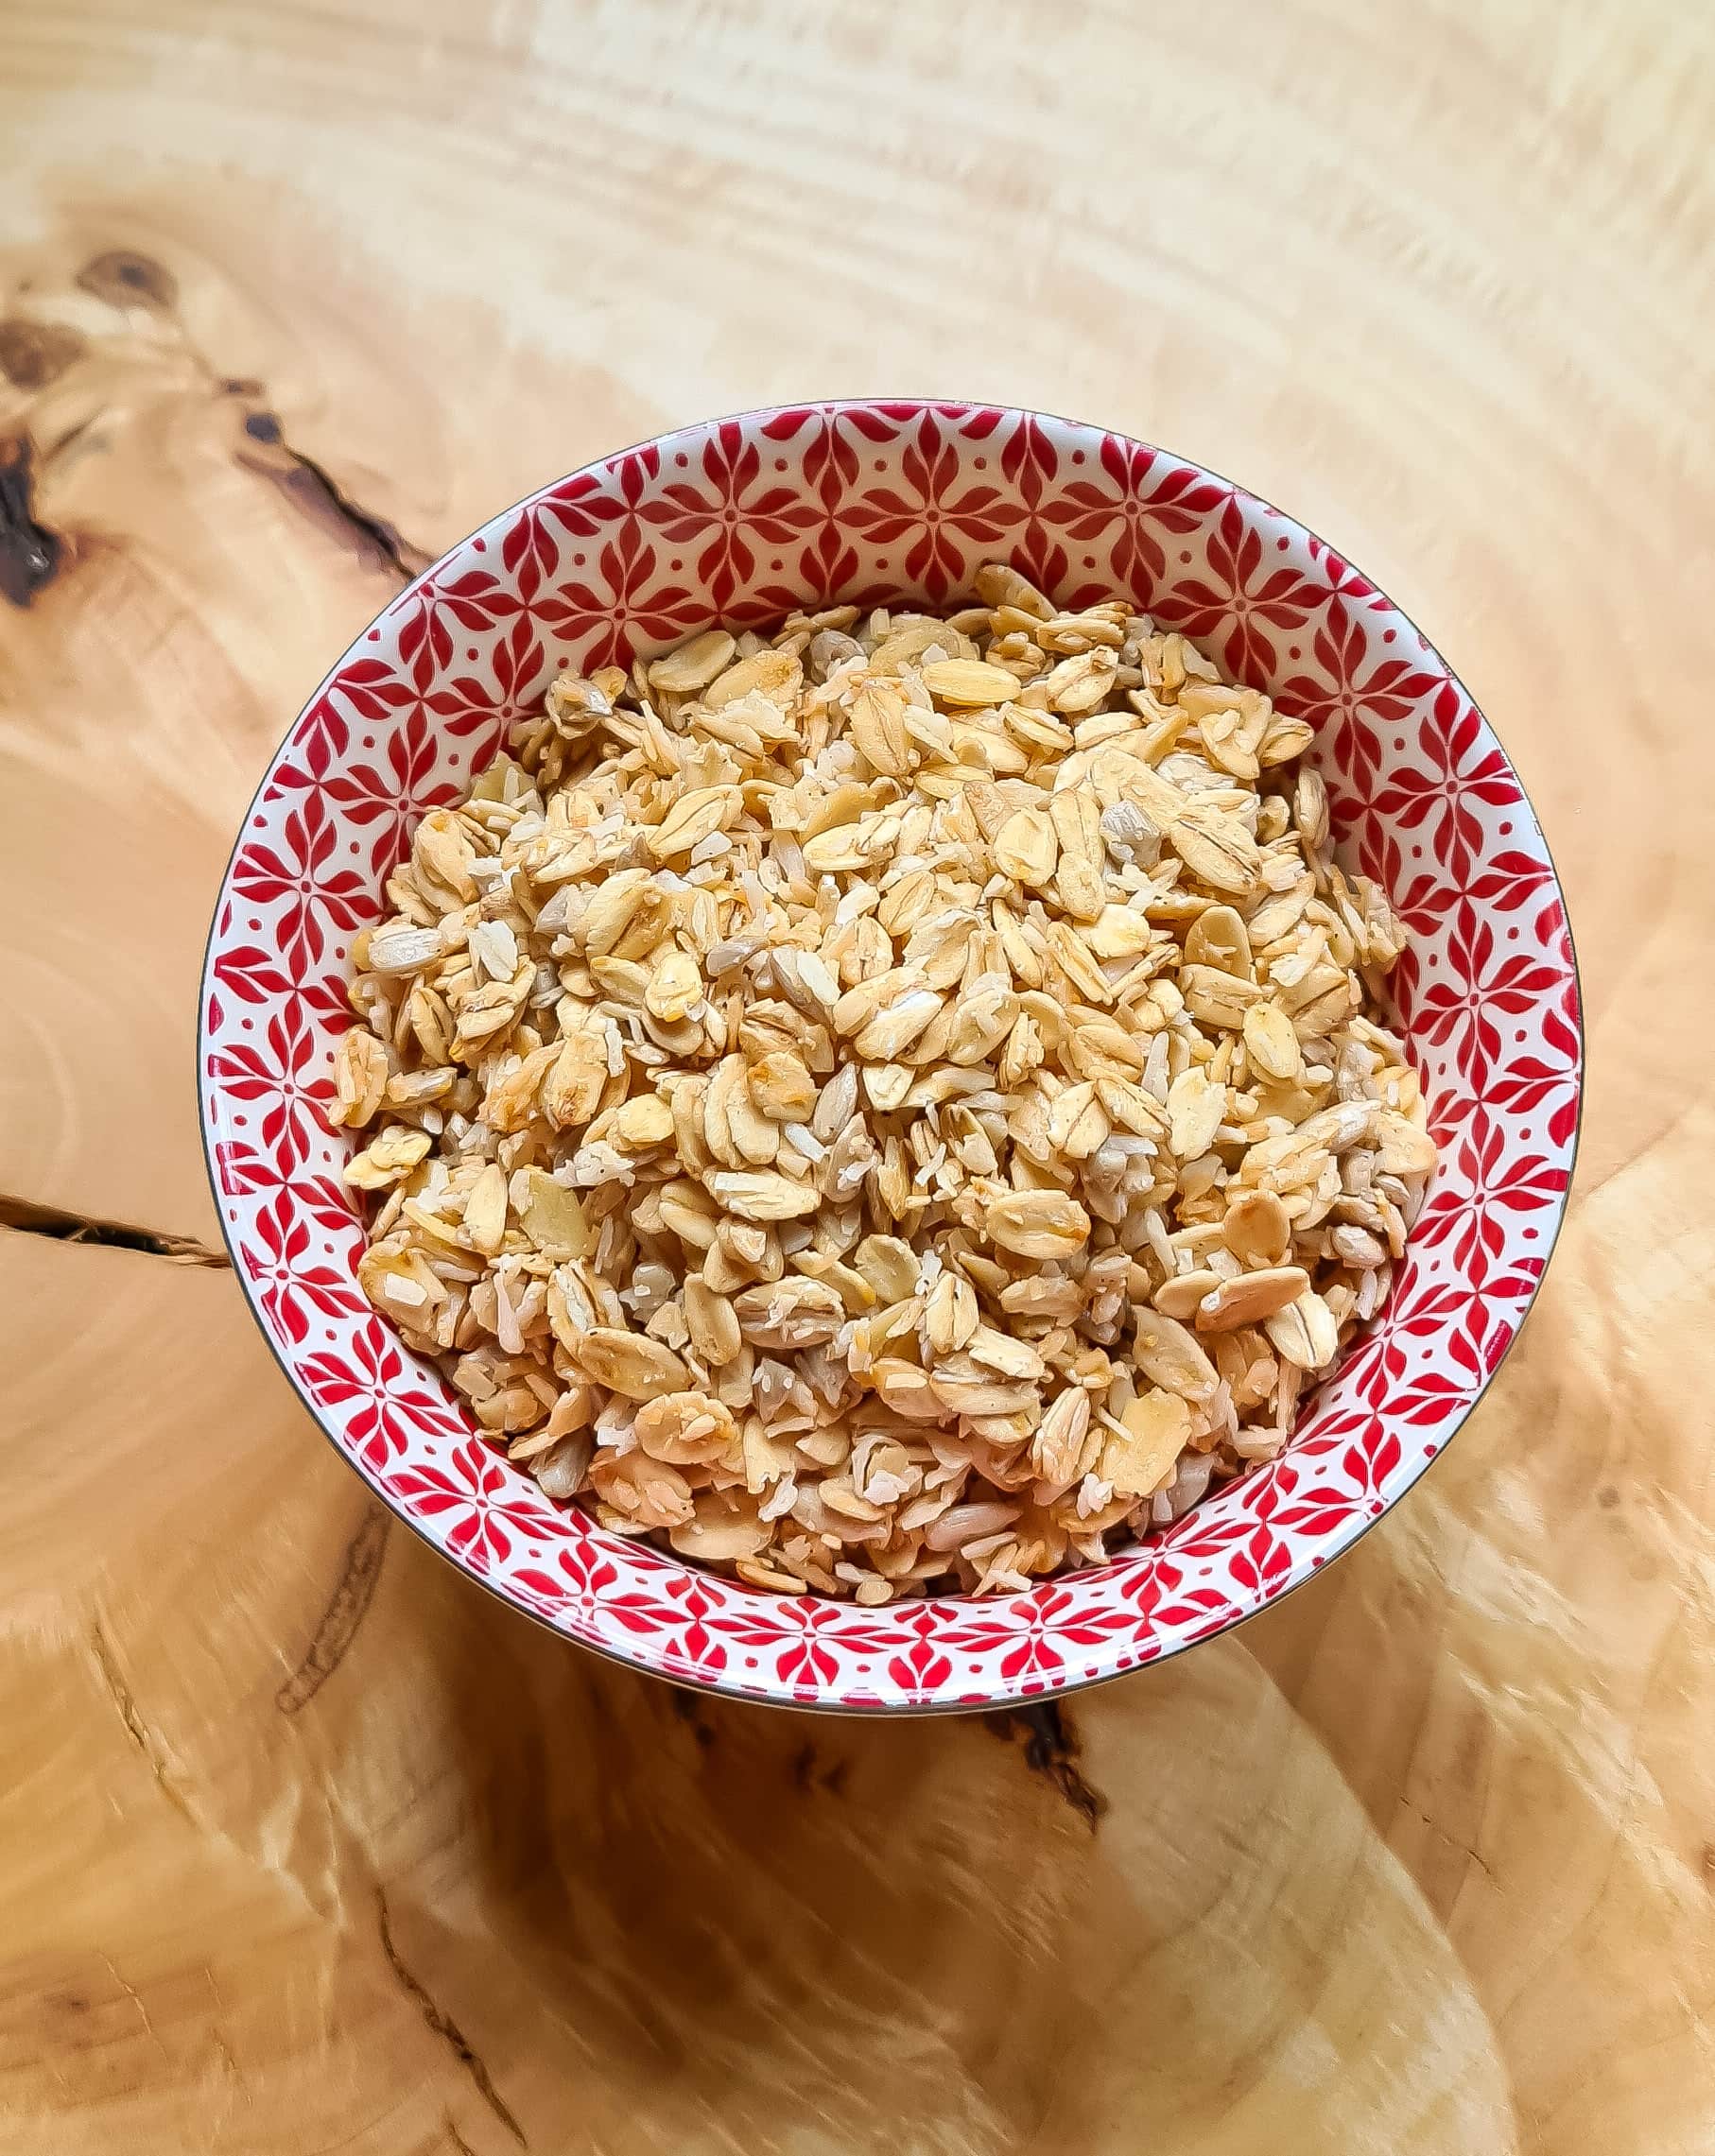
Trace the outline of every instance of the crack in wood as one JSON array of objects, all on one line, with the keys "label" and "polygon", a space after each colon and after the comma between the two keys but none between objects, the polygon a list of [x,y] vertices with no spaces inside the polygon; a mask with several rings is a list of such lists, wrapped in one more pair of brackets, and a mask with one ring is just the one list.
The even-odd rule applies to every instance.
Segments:
[{"label": "crack in wood", "polygon": [[1478,1866],[1493,1884],[1499,1886],[1496,1873],[1484,1858],[1466,1841],[1462,1839],[1444,1827],[1427,1811],[1416,1805],[1407,1806],[1436,1837]]},{"label": "crack in wood", "polygon": [[355,501],[322,464],[296,446],[286,437],[277,415],[264,408],[250,412],[245,421],[245,433],[252,440],[278,451],[287,463],[286,471],[266,458],[240,454],[239,461],[244,468],[274,480],[300,497],[311,514],[331,518],[355,534],[360,551],[372,550],[407,585],[435,559],[405,540],[393,525]]},{"label": "crack in wood", "polygon": [[231,1259],[224,1250],[217,1250],[192,1237],[182,1236],[42,1204],[0,1193],[0,1229],[52,1239],[120,1249],[164,1257],[176,1264],[231,1270]]},{"label": "crack in wood", "polygon": [[487,2067],[451,2017],[447,2016],[401,1958],[392,1939],[385,1889],[378,1885],[375,1889],[380,1940],[385,1957],[397,1980],[417,2008],[429,2030],[452,2050],[488,2107],[521,2147],[528,2148],[528,2142],[519,2123],[495,2088]]},{"label": "crack in wood", "polygon": [[671,1686],[668,1695],[672,1711],[676,1717],[689,1725],[700,1748],[707,1750],[716,1742],[716,1730],[706,1717],[702,1700],[698,1695],[677,1686]]},{"label": "crack in wood", "polygon": [[1008,1744],[1022,1736],[1026,1768],[1046,1777],[1069,1805],[1083,1817],[1093,1834],[1109,1804],[1105,1796],[1086,1780],[1080,1767],[1081,1746],[1075,1729],[1059,1702],[1036,1701],[983,1716],[990,1733]]},{"label": "crack in wood", "polygon": [[196,1823],[187,1801],[177,1785],[167,1765],[164,1749],[143,1717],[98,1615],[90,1628],[93,1652],[100,1676],[130,1739],[145,1759],[165,1796],[187,1821]]},{"label": "crack in wood", "polygon": [[76,423],[48,444],[42,453],[40,469],[44,473],[78,443],[87,438],[105,415],[107,407],[103,406]]},{"label": "crack in wood", "polygon": [[144,2028],[165,2065],[171,2070],[172,2061],[154,2026],[146,2004],[139,1992],[122,1975],[110,1955],[103,1953],[99,1956],[114,1982],[125,1993],[138,2012]]},{"label": "crack in wood", "polygon": [[844,1757],[826,1763],[823,1762],[813,1742],[807,1740],[793,1758],[791,1770],[794,1785],[801,1794],[808,1796],[819,1790],[837,1798],[845,1796],[851,1762]]},{"label": "crack in wood", "polygon": [[380,1575],[390,1526],[390,1515],[380,1505],[372,1505],[345,1551],[338,1580],[302,1662],[276,1693],[276,1706],[289,1717],[310,1701],[346,1656],[372,1601]]},{"label": "crack in wood", "polygon": [[[373,555],[407,585],[436,558],[411,543],[387,520],[355,500],[324,465],[288,440],[278,416],[263,407],[247,413],[244,431],[251,440],[277,452],[277,461],[239,452],[239,465],[282,486],[314,518],[345,529],[355,538],[360,555]],[[197,343],[180,311],[178,282],[170,270],[151,258],[127,250],[110,250],[95,256],[77,276],[78,285],[117,310],[147,308],[172,319],[186,354],[206,381],[225,394],[259,399],[266,387],[252,378],[233,376],[215,367]],[[41,541],[55,550],[37,580],[46,581],[58,564],[59,541],[32,525]],[[5,514],[0,502],[0,579],[5,576]],[[34,360],[20,349],[21,363]]]},{"label": "crack in wood", "polygon": [[0,439],[0,595],[19,609],[28,608],[33,598],[57,575],[65,550],[61,537],[37,522],[34,515],[33,442],[27,434]]},{"label": "crack in wood", "polygon": [[469,2142],[464,2139],[450,2113],[444,2118],[445,2129],[457,2156],[476,2156]]}]

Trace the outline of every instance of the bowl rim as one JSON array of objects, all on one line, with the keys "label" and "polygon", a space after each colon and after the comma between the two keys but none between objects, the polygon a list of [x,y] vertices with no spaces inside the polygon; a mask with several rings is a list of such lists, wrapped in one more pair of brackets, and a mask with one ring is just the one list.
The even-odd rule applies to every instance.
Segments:
[{"label": "bowl rim", "polygon": [[[217,885],[199,974],[193,1075],[204,1170],[223,1247],[254,1326],[298,1401],[335,1454],[363,1482],[371,1497],[446,1564],[501,1606],[570,1647],[587,1650],[618,1667],[696,1695],[711,1693],[755,1707],[862,1720],[1014,1713],[1148,1673],[1195,1647],[1224,1638],[1278,1607],[1360,1544],[1424,1480],[1484,1401],[1536,1306],[1570,1209],[1584,1130],[1587,1049],[1582,970],[1564,882],[1533,799],[1486,713],[1439,648],[1388,592],[1374,588],[1495,737],[1550,871],[1565,927],[1572,992],[1569,1025],[1577,1045],[1572,1130],[1565,1151],[1565,1188],[1552,1206],[1539,1273],[1517,1307],[1513,1330],[1478,1388],[1443,1425],[1437,1445],[1379,1508],[1335,1544],[1326,1564],[1265,1592],[1253,1607],[1234,1611],[1208,1630],[1169,1641],[1149,1657],[1127,1665],[1002,1689],[981,1698],[849,1698],[765,1692],[732,1682],[723,1675],[668,1666],[566,1630],[440,1543],[395,1498],[376,1486],[338,1440],[327,1417],[281,1351],[228,1219],[216,1165],[212,1122],[202,1092],[209,1044],[209,987],[231,875],[276,766],[300,723],[380,624],[476,538],[503,527],[538,496],[680,438],[702,439],[727,426],[767,423],[786,413],[896,407],[913,412],[977,409],[1108,436],[1158,456],[1249,502],[1343,561],[1348,560],[1308,525],[1241,482],[1158,442],[1042,408],[923,393],[789,400],[680,423],[594,457],[559,477],[544,480],[462,535],[390,596],[330,664],[269,753],[240,819]],[[980,1608],[974,1596],[937,1596],[936,1601]],[[802,1601],[845,1607],[808,1592]],[[708,1569],[679,1559],[693,1576]]]}]

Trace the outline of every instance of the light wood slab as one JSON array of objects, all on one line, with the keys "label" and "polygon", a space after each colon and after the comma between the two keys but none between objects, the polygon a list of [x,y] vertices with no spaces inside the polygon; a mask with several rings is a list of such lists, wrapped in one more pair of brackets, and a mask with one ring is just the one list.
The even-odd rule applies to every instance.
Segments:
[{"label": "light wood slab", "polygon": [[[1715,18],[1696,7],[1494,7],[832,5],[206,7],[71,0],[0,16],[0,933],[8,1015],[0,1043],[0,2147],[50,2156],[466,2150],[1233,2156],[1264,2149],[1461,2156],[1689,2156],[1715,2147],[1714,1101],[1707,1079],[1715,621],[1706,600],[1715,487]],[[1227,1641],[1031,1719],[863,1727],[691,1700],[560,1645],[482,1596],[377,1511],[293,1402],[216,1253],[190,1088],[196,980],[213,896],[244,801],[301,698],[406,574],[532,484],[668,423],[779,398],[898,388],[1036,403],[1157,439],[1275,497],[1375,574],[1450,655],[1513,750],[1562,862],[1584,970],[1593,1061],[1582,1172],[1561,1253],[1519,1349],[1445,1464],[1331,1574]]]}]

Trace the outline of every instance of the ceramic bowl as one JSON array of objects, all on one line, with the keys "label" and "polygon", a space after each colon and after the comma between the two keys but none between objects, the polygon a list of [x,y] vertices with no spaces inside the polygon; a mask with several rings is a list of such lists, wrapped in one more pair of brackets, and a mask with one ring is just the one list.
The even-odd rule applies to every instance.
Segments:
[{"label": "ceramic bowl", "polygon": [[[1130,438],[1031,412],[960,404],[875,402],[782,407],[687,427],[594,463],[503,511],[413,582],[340,659],[292,726],[247,814],[219,897],[202,979],[199,1074],[205,1144],[221,1225],[256,1321],[312,1416],[384,1504],[475,1580],[533,1618],[610,1657],[686,1683],[777,1702],[881,1713],[988,1707],[1086,1685],[1183,1650],[1260,1611],[1333,1560],[1410,1490],[1469,1413],[1515,1337],[1539,1284],[1567,1199],[1581,1098],[1580,1000],[1563,898],[1536,820],[1500,745],[1448,666],[1384,594],[1309,530],[1229,481]],[[356,1289],[362,1229],[339,1177],[347,1147],[322,1122],[354,933],[383,914],[382,885],[423,812],[457,800],[561,664],[588,668],[652,652],[715,622],[764,625],[797,605],[906,599],[951,608],[987,558],[1007,559],[1065,606],[1122,592],[1311,723],[1338,828],[1351,857],[1387,888],[1415,939],[1395,977],[1400,1016],[1444,1158],[1387,1306],[1308,1406],[1280,1457],[1213,1496],[1148,1545],[1012,1598],[919,1600],[879,1610],[756,1592],[556,1506],[474,1429],[441,1374],[407,1352]]]}]

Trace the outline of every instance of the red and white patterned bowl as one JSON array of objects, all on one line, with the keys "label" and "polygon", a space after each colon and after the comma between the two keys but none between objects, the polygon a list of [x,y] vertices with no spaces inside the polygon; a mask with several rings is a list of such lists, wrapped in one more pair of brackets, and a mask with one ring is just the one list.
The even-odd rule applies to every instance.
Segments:
[{"label": "red and white patterned bowl", "polygon": [[[503,512],[413,582],[340,660],[291,728],[247,816],[219,898],[202,984],[199,1074],[206,1152],[223,1230],[257,1322],[312,1415],[386,1505],[473,1578],[531,1616],[608,1655],[673,1679],[767,1700],[875,1712],[978,1708],[1088,1684],[1183,1649],[1263,1609],[1341,1552],[1411,1487],[1470,1411],[1516,1332],[1542,1276],[1567,1199],[1581,1099],[1580,1001],[1563,898],[1534,816],[1494,734],[1444,662],[1398,610],[1315,535],[1229,482],[1132,440],[1039,414],[962,405],[877,401],[767,410],[683,429],[585,468]],[[880,1610],[759,1593],[602,1530],[578,1509],[557,1508],[472,1428],[439,1372],[407,1354],[355,1286],[362,1231],[339,1175],[346,1147],[322,1123],[353,935],[383,912],[382,886],[421,813],[457,799],[563,663],[583,669],[659,649],[715,621],[764,624],[795,606],[844,599],[954,601],[979,562],[998,556],[1069,606],[1122,591],[1313,724],[1339,829],[1362,867],[1391,892],[1415,940],[1395,978],[1404,1027],[1426,1081],[1443,1163],[1386,1310],[1317,1395],[1281,1457],[1208,1500],[1149,1546],[1006,1600],[939,1599]]]}]

